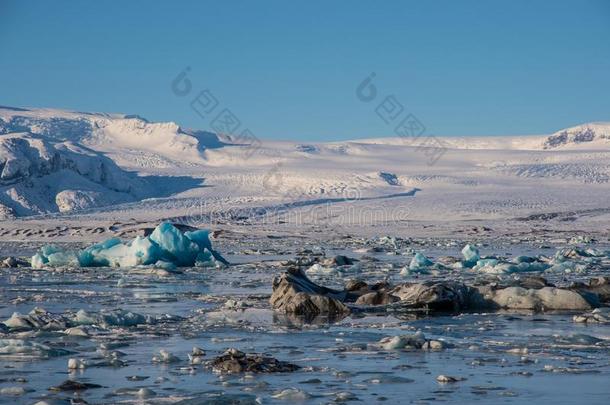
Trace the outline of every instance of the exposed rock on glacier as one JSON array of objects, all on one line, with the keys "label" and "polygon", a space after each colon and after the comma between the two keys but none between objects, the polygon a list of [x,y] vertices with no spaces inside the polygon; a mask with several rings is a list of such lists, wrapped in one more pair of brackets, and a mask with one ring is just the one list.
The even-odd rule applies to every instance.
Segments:
[{"label": "exposed rock on glacier", "polygon": [[130,242],[123,243],[120,239],[114,238],[98,243],[78,252],[66,252],[54,246],[44,246],[37,254],[32,257],[32,268],[39,268],[65,266],[98,267],[102,266],[121,267],[126,267],[142,265],[155,265],[159,263],[165,269],[171,269],[171,265],[182,266],[198,266],[203,267],[214,266],[218,264],[227,265],[228,263],[220,254],[213,249],[209,237],[209,230],[199,230],[182,232],[170,223],[164,221],[148,236],[144,237],[138,236]]},{"label": "exposed rock on glacier", "polygon": [[595,141],[610,141],[610,125],[607,123],[589,123],[562,130],[548,137],[544,143],[544,148],[549,149],[575,144],[587,143]]}]

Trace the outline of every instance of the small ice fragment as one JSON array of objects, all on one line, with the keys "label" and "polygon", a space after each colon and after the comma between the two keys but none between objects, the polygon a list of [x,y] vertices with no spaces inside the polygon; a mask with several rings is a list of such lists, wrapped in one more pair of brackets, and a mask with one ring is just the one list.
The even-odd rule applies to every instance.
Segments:
[{"label": "small ice fragment", "polygon": [[473,245],[471,244],[467,244],[462,250],[461,252],[465,260],[464,259],[465,264],[470,266],[470,267],[475,265],[480,258],[479,250]]},{"label": "small ice fragment", "polygon": [[417,252],[415,255],[412,259],[409,265],[409,270],[411,271],[415,271],[415,272],[424,270],[430,266],[432,266],[434,263],[421,253]]},{"label": "small ice fragment", "polygon": [[454,383],[460,381],[460,379],[455,377],[444,375],[440,374],[442,375],[437,376],[436,380],[440,383]]},{"label": "small ice fragment", "polygon": [[289,401],[306,401],[311,396],[306,392],[296,388],[287,388],[272,395],[272,398],[277,399]]},{"label": "small ice fragment", "polygon": [[153,356],[152,361],[156,363],[171,363],[178,362],[179,360],[180,359],[164,349],[161,349],[158,354]]},{"label": "small ice fragment", "polygon": [[70,370],[83,369],[86,367],[86,363],[84,360],[75,358],[70,358],[68,361],[68,369]]}]

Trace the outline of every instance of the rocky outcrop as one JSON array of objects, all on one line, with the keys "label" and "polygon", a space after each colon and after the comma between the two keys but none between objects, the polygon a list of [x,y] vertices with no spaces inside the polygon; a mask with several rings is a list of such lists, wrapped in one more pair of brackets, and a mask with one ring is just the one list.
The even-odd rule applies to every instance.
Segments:
[{"label": "rocky outcrop", "polygon": [[411,308],[424,308],[429,310],[450,312],[455,311],[471,306],[470,301],[477,298],[476,291],[462,283],[448,281],[438,282],[405,283],[390,290],[390,294],[399,298],[401,305],[407,306]]},{"label": "rocky outcrop", "polygon": [[308,279],[306,275],[297,267],[292,267],[284,274],[274,279],[273,284],[273,291],[270,301],[273,308],[278,311],[291,314],[309,316],[335,316],[341,314],[346,314],[350,312],[348,308],[343,302],[346,300],[348,293],[334,290],[325,287],[319,286]]},{"label": "rocky outcrop", "polygon": [[352,311],[367,311],[374,307],[379,309],[406,310],[423,310],[429,312],[453,312],[484,309],[489,310],[506,309],[511,310],[556,311],[590,310],[596,307],[606,299],[608,280],[599,278],[568,288],[559,288],[548,283],[544,278],[536,276],[512,280],[504,284],[490,283],[479,285],[469,285],[455,281],[427,281],[419,283],[405,283],[395,286],[384,283],[369,285],[362,281],[350,280],[343,291],[334,290],[315,284],[296,266],[274,280],[271,301],[272,308],[282,313],[312,317],[323,315],[345,315]]},{"label": "rocky outcrop", "polygon": [[610,277],[606,276],[601,276],[592,278],[585,282],[581,282],[573,283],[570,288],[582,294],[587,293],[596,295],[601,303],[610,303]]},{"label": "rocky outcrop", "polygon": [[590,302],[582,295],[574,291],[552,287],[545,287],[538,289],[529,289],[521,287],[509,287],[497,289],[481,287],[477,290],[481,293],[483,300],[480,301],[488,306],[500,309],[527,310],[538,311],[561,310],[585,310],[593,308],[594,303]]}]

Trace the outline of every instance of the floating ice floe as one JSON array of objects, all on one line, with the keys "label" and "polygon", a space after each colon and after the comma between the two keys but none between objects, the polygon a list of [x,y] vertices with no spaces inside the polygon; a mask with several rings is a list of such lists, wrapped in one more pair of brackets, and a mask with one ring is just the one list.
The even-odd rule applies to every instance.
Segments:
[{"label": "floating ice floe", "polygon": [[413,334],[401,335],[383,338],[376,344],[384,350],[442,350],[447,346],[443,341],[427,339],[421,331],[419,331]]},{"label": "floating ice floe", "polygon": [[597,323],[606,324],[610,323],[610,308],[597,308],[590,312],[585,313],[580,315],[575,315],[573,318],[574,322],[581,323]]},{"label": "floating ice floe", "polygon": [[78,252],[68,252],[52,245],[44,246],[32,258],[32,267],[37,268],[65,266],[98,267],[104,266],[117,267],[130,267],[144,265],[149,265],[171,271],[177,266],[215,267],[219,265],[228,265],[227,261],[217,252],[212,248],[208,230],[201,230],[182,232],[168,222],[163,222],[155,228],[151,235],[144,237],[138,236],[130,242],[122,242],[119,238],[114,238],[98,243]]},{"label": "floating ice floe", "polygon": [[323,276],[336,275],[338,272],[338,270],[332,267],[326,267],[317,263],[315,264],[314,264],[305,271],[307,275],[312,276]]},{"label": "floating ice floe", "polygon": [[474,271],[482,273],[493,274],[505,274],[527,272],[539,272],[547,270],[551,265],[539,261],[535,258],[531,258],[526,256],[521,256],[509,261],[505,261],[494,258],[479,259],[473,269]]},{"label": "floating ice floe", "polygon": [[70,352],[66,350],[54,348],[41,344],[29,341],[18,339],[0,339],[0,359],[9,360],[21,360],[23,361],[33,359],[55,357],[70,354]]}]

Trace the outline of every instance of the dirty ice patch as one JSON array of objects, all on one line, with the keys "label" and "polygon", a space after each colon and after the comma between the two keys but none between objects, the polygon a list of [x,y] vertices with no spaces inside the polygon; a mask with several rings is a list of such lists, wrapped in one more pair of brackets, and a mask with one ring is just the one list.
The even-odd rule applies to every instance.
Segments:
[{"label": "dirty ice patch", "polygon": [[130,267],[142,265],[159,265],[165,268],[172,265],[180,266],[214,267],[220,264],[228,265],[227,261],[217,252],[212,247],[208,230],[201,230],[182,232],[168,222],[163,222],[157,226],[150,236],[144,237],[138,236],[130,242],[124,242],[117,238],[112,238],[77,252],[68,252],[52,245],[44,246],[32,257],[31,264],[33,268],[68,266],[77,267]]}]

